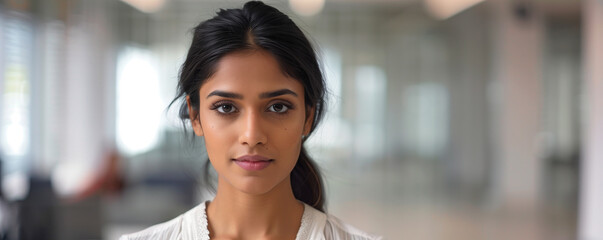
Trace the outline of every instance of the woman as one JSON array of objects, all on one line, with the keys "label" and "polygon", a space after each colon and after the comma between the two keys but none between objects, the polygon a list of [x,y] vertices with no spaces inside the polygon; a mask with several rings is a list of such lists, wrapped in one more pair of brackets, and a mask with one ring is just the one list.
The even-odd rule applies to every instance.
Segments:
[{"label": "woman", "polygon": [[323,114],[325,102],[325,83],[312,47],[300,29],[285,15],[274,8],[259,2],[247,2],[242,9],[220,10],[215,17],[200,24],[194,30],[193,40],[180,74],[177,99],[183,99],[180,111],[181,118],[189,120],[195,135],[204,137],[209,160],[218,174],[216,197],[210,202],[203,203],[174,219],[133,234],[122,236],[124,239],[377,239],[347,225],[336,218],[324,213],[324,193],[322,181],[317,168],[303,148],[303,143],[315,129]]}]

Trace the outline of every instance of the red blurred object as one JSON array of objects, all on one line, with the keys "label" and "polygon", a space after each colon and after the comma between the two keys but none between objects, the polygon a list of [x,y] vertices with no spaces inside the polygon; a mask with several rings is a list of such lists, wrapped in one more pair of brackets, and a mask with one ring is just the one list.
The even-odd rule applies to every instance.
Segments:
[{"label": "red blurred object", "polygon": [[83,200],[95,194],[106,195],[117,195],[121,193],[124,187],[124,178],[120,166],[121,157],[118,151],[116,149],[109,151],[102,161],[103,163],[100,170],[96,175],[88,186],[84,187],[82,191],[68,200],[76,202]]}]

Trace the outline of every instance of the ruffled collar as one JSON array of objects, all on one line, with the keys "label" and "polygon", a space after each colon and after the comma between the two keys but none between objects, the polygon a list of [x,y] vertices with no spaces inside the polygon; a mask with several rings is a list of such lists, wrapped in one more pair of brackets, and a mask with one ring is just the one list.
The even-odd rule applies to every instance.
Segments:
[{"label": "ruffled collar", "polygon": [[[313,233],[312,229],[318,224],[320,225],[320,223],[312,220],[316,216],[321,214],[324,215],[323,213],[302,202],[304,206],[304,210],[301,221],[300,227],[298,231],[296,236],[296,240],[311,239]],[[198,228],[200,232],[201,240],[210,240],[210,233],[208,229],[208,225],[207,214],[206,208],[209,201],[207,201],[199,205],[197,212],[198,220]]]}]

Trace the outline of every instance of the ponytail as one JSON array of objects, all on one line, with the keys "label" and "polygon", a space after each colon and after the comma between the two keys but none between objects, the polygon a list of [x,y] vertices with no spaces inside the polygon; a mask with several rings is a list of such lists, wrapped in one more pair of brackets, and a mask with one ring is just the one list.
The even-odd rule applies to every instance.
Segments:
[{"label": "ponytail", "polygon": [[307,153],[304,147],[302,146],[298,160],[294,168],[291,173],[291,184],[295,198],[305,203],[322,212],[324,212],[325,197],[324,196],[324,187],[322,177],[317,166]]}]

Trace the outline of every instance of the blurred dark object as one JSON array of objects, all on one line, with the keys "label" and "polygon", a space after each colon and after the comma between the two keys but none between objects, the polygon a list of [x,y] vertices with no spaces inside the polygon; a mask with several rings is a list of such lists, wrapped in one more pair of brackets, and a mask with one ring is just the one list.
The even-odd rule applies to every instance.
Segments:
[{"label": "blurred dark object", "polygon": [[56,221],[55,206],[57,203],[57,198],[52,188],[51,183],[48,179],[44,179],[32,178],[30,181],[30,191],[28,195],[24,200],[17,202],[18,206],[18,217],[19,239],[26,240],[33,239],[38,240],[55,239],[56,232]]},{"label": "blurred dark object", "polygon": [[54,192],[50,180],[38,178],[32,178],[30,181],[30,193],[27,198],[17,203],[18,213],[18,235],[16,238],[11,235],[10,239],[34,240],[57,239],[101,239],[103,222],[102,211],[102,204],[99,197],[91,197],[81,201],[76,202],[66,201],[61,201]]},{"label": "blurred dark object", "polygon": [[531,5],[525,2],[517,2],[519,3],[515,3],[514,8],[513,10],[514,14],[518,20],[525,22],[529,21],[532,15],[533,11],[533,9]]}]

